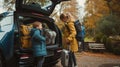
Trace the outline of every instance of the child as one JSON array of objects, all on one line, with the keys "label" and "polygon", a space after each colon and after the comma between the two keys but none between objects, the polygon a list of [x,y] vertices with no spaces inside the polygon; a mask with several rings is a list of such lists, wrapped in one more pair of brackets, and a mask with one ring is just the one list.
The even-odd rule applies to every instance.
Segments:
[{"label": "child", "polygon": [[44,57],[47,55],[46,46],[45,40],[46,42],[46,40],[42,33],[42,23],[38,21],[34,21],[36,22],[33,22],[33,29],[31,29],[31,38],[32,42],[33,56],[35,57],[35,61],[36,67],[42,67],[44,61]]}]

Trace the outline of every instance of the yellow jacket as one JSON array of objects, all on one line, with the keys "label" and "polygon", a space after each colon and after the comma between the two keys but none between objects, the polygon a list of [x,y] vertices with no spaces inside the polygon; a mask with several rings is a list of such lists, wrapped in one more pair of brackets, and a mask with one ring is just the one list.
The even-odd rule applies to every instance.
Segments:
[{"label": "yellow jacket", "polygon": [[[70,41],[70,44],[69,44],[70,45],[70,49],[71,51],[76,52],[78,51],[78,44],[76,38],[75,37],[76,36],[76,31],[74,26],[74,21],[70,21],[65,24],[65,28],[63,32],[63,37],[65,39],[67,38],[67,40],[69,40]],[[68,48],[68,44],[66,43],[63,44],[63,47],[67,49]],[[69,27],[67,28],[67,27]],[[68,29],[69,28],[69,29]]]}]

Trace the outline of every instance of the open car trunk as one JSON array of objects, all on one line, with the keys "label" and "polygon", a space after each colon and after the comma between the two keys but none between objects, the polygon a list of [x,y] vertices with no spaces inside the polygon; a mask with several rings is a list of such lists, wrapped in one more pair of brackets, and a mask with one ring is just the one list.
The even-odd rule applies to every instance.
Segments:
[{"label": "open car trunk", "polygon": [[[62,43],[61,42],[61,35],[60,31],[56,25],[55,24],[53,19],[46,16],[37,16],[33,14],[28,13],[30,14],[27,13],[23,14],[25,13],[21,13],[17,14],[17,17],[15,17],[19,20],[16,20],[19,34],[20,37],[19,38],[23,36],[25,37],[26,36],[31,36],[29,34],[22,34],[25,32],[21,29],[22,27],[20,26],[24,26],[22,25],[27,26],[33,25],[31,24],[35,21],[39,21],[42,22],[42,23],[44,27],[43,29],[44,33],[46,33],[46,30],[54,31],[56,34],[55,38],[54,41],[55,39],[54,43],[46,43],[47,45],[48,50],[50,48],[55,48],[59,47]],[[47,40],[51,39],[47,37],[50,37],[45,34],[43,34],[44,36],[48,38]],[[28,28],[28,32],[29,31],[28,33],[30,32]]]},{"label": "open car trunk", "polygon": [[[30,62],[28,63],[30,64],[26,64],[29,65],[33,63],[28,61],[29,57],[25,57],[28,56],[33,57],[29,55],[26,54],[30,54],[32,55],[31,41],[30,32],[31,27],[32,29],[32,24],[34,21],[38,21],[43,22],[41,23],[45,26],[43,27],[44,29],[44,33],[45,31],[44,36],[46,37],[46,41],[47,51],[48,55],[46,56],[45,63],[43,64],[47,65],[52,64],[52,65],[56,63],[60,57],[61,56],[61,52],[60,52],[62,45],[62,36],[60,30],[53,19],[49,17],[50,15],[53,11],[56,5],[63,1],[68,1],[66,0],[33,0],[35,1],[31,0],[16,0],[16,11],[14,13],[15,30],[15,45],[17,49],[16,51],[18,55],[19,59],[19,64],[24,65],[27,65],[25,64],[23,63]],[[51,32],[51,31],[55,33],[56,34],[53,40],[53,37],[52,38],[52,39],[48,36],[46,34],[46,30]],[[54,41],[52,42],[48,42],[51,40],[52,40]],[[33,61],[32,58],[31,60]],[[49,33],[48,31],[47,33]],[[26,58],[27,60],[25,60]]]},{"label": "open car trunk", "polygon": [[[43,28],[44,34],[43,34],[46,38],[46,39],[47,52],[48,53],[46,57],[47,58],[45,62],[46,63],[50,63],[51,61],[55,61],[60,58],[60,54],[62,53],[58,52],[59,50],[60,48],[61,50],[62,42],[61,33],[59,29],[56,24],[55,24],[53,19],[48,17],[49,16],[37,16],[31,13],[22,13],[18,12],[20,13],[15,12],[15,18],[16,18],[15,22],[16,22],[15,24],[17,28],[17,35],[15,35],[15,45],[17,46],[17,50],[19,54],[19,57],[26,53],[32,54],[31,38],[30,33],[29,33],[31,28],[33,27],[31,26],[34,21],[38,21],[43,22],[41,23],[45,26]],[[52,37],[52,39],[50,38],[50,37],[46,35],[46,30],[53,31],[57,34],[56,35],[54,39]],[[54,40],[54,42],[51,42],[51,41],[51,40]],[[19,60],[20,61],[19,63],[23,63],[23,61],[22,62]],[[28,64],[28,65],[32,63],[32,62]],[[23,33],[26,32],[25,34]],[[48,41],[50,41],[50,42],[47,42]],[[23,65],[25,64],[21,64]]]},{"label": "open car trunk", "polygon": [[[21,37],[26,37],[24,36],[23,35],[21,31],[22,25],[24,26],[25,25],[29,25],[35,21],[39,21],[43,23],[46,27],[46,29],[48,28],[50,30],[55,32],[56,34],[54,43],[50,43],[48,44],[47,42],[47,48],[56,48],[61,46],[62,44],[62,40],[60,31],[52,18],[49,18],[49,16],[53,11],[56,5],[63,1],[70,1],[68,0],[33,0],[35,1],[31,0],[16,0],[16,10],[14,16],[15,14],[14,18],[15,16],[15,23],[18,30],[19,36],[19,41],[22,40]],[[27,37],[23,39],[30,38],[26,36]],[[22,45],[22,44],[20,41],[19,43]],[[48,39],[49,41],[49,36]]]}]

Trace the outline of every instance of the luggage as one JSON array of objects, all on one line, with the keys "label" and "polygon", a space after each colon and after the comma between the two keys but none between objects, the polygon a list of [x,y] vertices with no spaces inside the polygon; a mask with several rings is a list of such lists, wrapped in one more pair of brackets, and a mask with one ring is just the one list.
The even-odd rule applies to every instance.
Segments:
[{"label": "luggage", "polygon": [[32,37],[28,36],[22,36],[21,39],[22,48],[31,48],[31,43],[30,38]]},{"label": "luggage", "polygon": [[61,53],[61,63],[63,67],[68,67],[69,61],[69,51],[65,49],[63,49]]},{"label": "luggage", "polygon": [[31,40],[30,31],[32,27],[32,25],[21,25],[20,27],[20,31],[22,35],[21,34],[20,40],[21,38],[21,47],[24,48],[31,48],[31,42],[30,38]]},{"label": "luggage", "polygon": [[70,51],[70,46],[68,46],[68,51],[67,49],[63,49],[61,53],[61,63],[63,67],[74,67],[73,60],[72,51]]},{"label": "luggage", "polygon": [[25,36],[28,35],[26,36],[30,35],[30,31],[32,27],[32,25],[22,25],[20,26],[20,30],[22,34],[23,35]]},{"label": "luggage", "polygon": [[45,34],[44,33],[46,40],[46,44],[55,44],[56,32],[49,29],[46,29],[44,30]]}]

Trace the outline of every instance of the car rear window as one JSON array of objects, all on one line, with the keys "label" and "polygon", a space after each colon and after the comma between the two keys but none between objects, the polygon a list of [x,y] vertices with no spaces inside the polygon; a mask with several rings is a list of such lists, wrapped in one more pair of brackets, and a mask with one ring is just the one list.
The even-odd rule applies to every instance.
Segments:
[{"label": "car rear window", "polygon": [[52,5],[52,4],[51,0],[24,0],[22,4],[27,5],[35,6],[44,10],[48,10],[50,8],[48,7]]}]

